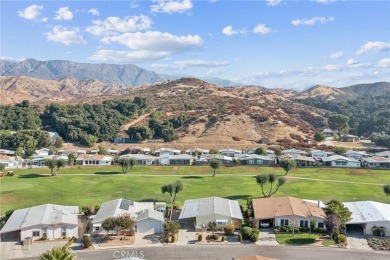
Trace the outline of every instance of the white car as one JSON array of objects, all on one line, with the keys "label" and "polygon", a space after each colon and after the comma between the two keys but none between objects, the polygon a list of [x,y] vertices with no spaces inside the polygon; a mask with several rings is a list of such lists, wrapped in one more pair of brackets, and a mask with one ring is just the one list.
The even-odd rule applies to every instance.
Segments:
[{"label": "white car", "polygon": [[260,227],[266,228],[270,227],[269,223],[262,223],[261,222]]}]

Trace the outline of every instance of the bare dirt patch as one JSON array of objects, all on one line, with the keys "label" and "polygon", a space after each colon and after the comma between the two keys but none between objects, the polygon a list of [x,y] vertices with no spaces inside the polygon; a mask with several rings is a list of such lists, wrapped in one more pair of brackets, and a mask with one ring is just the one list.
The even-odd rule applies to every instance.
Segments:
[{"label": "bare dirt patch", "polygon": [[123,236],[109,236],[99,235],[101,236],[96,236],[94,237],[96,242],[97,242],[100,247],[120,246],[122,246],[133,245],[135,241],[135,236],[126,236],[125,240]]}]

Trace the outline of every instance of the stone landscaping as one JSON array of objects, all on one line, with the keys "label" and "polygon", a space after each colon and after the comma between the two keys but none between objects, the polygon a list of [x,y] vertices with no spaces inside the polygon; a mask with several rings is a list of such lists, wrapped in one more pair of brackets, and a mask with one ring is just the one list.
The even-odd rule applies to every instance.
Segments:
[{"label": "stone landscaping", "polygon": [[372,237],[368,238],[368,245],[372,248],[376,250],[381,250],[390,251],[390,238],[383,238],[375,237]]}]

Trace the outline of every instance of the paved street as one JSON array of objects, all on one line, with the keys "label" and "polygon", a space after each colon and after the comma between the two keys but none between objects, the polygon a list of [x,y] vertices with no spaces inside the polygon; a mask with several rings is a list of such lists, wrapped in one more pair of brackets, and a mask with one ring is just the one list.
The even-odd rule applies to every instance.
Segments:
[{"label": "paved street", "polygon": [[133,257],[138,257],[142,259],[187,259],[192,260],[199,259],[228,260],[234,257],[249,255],[259,255],[281,259],[295,259],[299,260],[306,259],[326,260],[333,259],[348,259],[381,260],[390,259],[390,252],[373,252],[336,248],[324,248],[297,246],[269,246],[247,245],[215,246],[213,245],[195,246],[173,246],[159,247],[137,248],[116,249],[106,250],[98,250],[86,253],[82,252],[77,253],[79,259],[87,260],[104,259],[117,259]]}]

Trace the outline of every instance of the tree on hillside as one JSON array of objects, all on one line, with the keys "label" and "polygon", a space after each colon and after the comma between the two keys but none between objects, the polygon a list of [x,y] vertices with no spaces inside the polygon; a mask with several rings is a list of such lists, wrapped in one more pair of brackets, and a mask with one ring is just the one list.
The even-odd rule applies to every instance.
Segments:
[{"label": "tree on hillside", "polygon": [[337,217],[340,221],[342,227],[345,228],[345,224],[349,221],[350,221],[351,214],[352,214],[347,207],[346,207],[340,202],[336,200],[331,200],[326,204],[327,206],[326,210],[325,208],[325,213],[328,215],[336,215]]},{"label": "tree on hillside", "polygon": [[106,229],[107,235],[108,236],[109,231],[114,230],[116,228],[117,224],[115,218],[110,217],[106,219],[102,222],[102,226],[105,231]]},{"label": "tree on hillside", "polygon": [[48,250],[43,253],[39,256],[39,260],[75,260],[78,258],[66,247],[57,247],[50,250]]},{"label": "tree on hillside", "polygon": [[46,166],[50,169],[52,177],[53,176],[55,176],[54,169],[56,168],[57,164],[56,165],[56,160],[52,159],[49,159],[45,161]]},{"label": "tree on hillside", "polygon": [[103,146],[105,145],[100,144],[98,147],[98,154],[103,155],[107,155],[108,154],[107,149]]},{"label": "tree on hillside", "polygon": [[122,230],[120,231],[124,231],[123,234],[124,234],[124,238],[126,238],[126,234],[128,230],[132,231],[134,229],[135,221],[128,213],[125,213],[116,218],[116,225]]},{"label": "tree on hillside", "polygon": [[383,186],[384,193],[388,196],[390,196],[390,184],[387,184]]},{"label": "tree on hillside", "polygon": [[337,216],[335,214],[331,214],[326,216],[324,222],[326,226],[326,227],[331,239],[333,239],[333,234],[339,230],[341,223]]},{"label": "tree on hillside", "polygon": [[328,117],[328,124],[331,129],[336,130],[339,132],[337,133],[347,132],[349,127],[348,125],[349,117],[341,114],[334,114]]},{"label": "tree on hillside", "polygon": [[338,155],[342,155],[346,153],[347,151],[348,150],[344,147],[334,147],[333,150],[334,153]]},{"label": "tree on hillside", "polygon": [[169,214],[170,216],[170,221],[172,216],[173,205],[176,199],[178,193],[182,191],[183,189],[183,185],[181,181],[179,180],[177,180],[161,187],[162,194],[168,193],[170,196],[171,205],[171,209]]},{"label": "tree on hillside", "polygon": [[119,166],[121,166],[122,172],[124,174],[128,173],[132,166],[131,165],[131,159],[129,158],[120,158],[118,161]]},{"label": "tree on hillside", "polygon": [[[263,197],[270,197],[276,193],[279,189],[280,187],[284,185],[286,181],[284,177],[279,177],[275,174],[274,173],[271,173],[267,174],[260,174],[256,176],[256,181],[260,186]],[[268,193],[263,190],[268,183],[270,186]],[[277,181],[277,185],[275,190],[273,192],[273,186],[276,181]]]},{"label": "tree on hillside", "polygon": [[254,152],[255,154],[260,155],[266,155],[266,149],[264,147],[261,147],[257,148]]},{"label": "tree on hillside", "polygon": [[294,160],[288,159],[284,159],[280,161],[279,166],[285,171],[285,175],[287,175],[292,169],[296,168],[296,161]]},{"label": "tree on hillside", "polygon": [[219,151],[214,149],[211,149],[209,152],[209,154],[219,154]]},{"label": "tree on hillside", "polygon": [[141,141],[154,138],[153,137],[153,133],[149,127],[141,126],[130,126],[127,131],[127,133],[131,139],[134,139],[138,141]]},{"label": "tree on hillside", "polygon": [[63,141],[61,137],[59,136],[57,136],[55,140],[54,147],[56,147],[58,149],[62,147],[63,145]]},{"label": "tree on hillside", "polygon": [[90,134],[85,134],[87,135],[82,135],[80,138],[80,144],[83,145],[90,147],[93,147],[94,145],[98,140],[99,139],[95,136]]},{"label": "tree on hillside", "polygon": [[321,131],[317,131],[314,136],[314,138],[317,142],[321,142],[325,140],[326,139],[326,135]]},{"label": "tree on hillside", "polygon": [[214,178],[216,174],[216,168],[217,170],[220,166],[220,161],[216,159],[212,159],[211,161],[210,159],[209,165],[213,170],[214,171],[213,176]]}]

